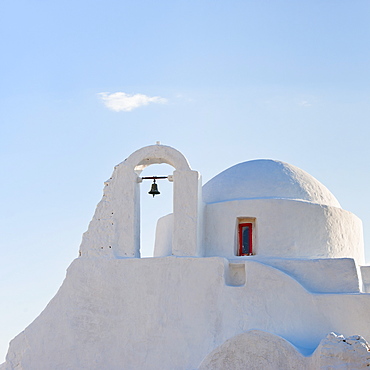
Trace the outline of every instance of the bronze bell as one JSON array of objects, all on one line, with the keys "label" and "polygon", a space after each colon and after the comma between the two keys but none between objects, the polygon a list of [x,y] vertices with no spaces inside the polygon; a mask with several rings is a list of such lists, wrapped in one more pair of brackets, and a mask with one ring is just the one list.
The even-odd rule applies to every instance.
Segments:
[{"label": "bronze bell", "polygon": [[158,188],[155,180],[154,178],[153,183],[151,187],[151,190],[147,193],[153,195],[154,198],[155,195],[159,195],[161,193],[158,190]]}]

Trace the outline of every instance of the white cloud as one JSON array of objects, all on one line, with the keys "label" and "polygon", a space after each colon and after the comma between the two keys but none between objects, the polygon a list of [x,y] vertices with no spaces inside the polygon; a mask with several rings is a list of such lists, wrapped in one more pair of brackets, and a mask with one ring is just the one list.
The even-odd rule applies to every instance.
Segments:
[{"label": "white cloud", "polygon": [[163,104],[167,102],[167,99],[158,96],[150,97],[143,94],[127,94],[123,92],[110,93],[106,92],[103,92],[98,94],[104,103],[107,108],[117,112],[122,111],[130,111],[141,106],[147,105],[150,103],[159,103]]},{"label": "white cloud", "polygon": [[305,100],[304,100],[300,102],[299,105],[304,107],[308,107],[313,105],[309,102]]}]

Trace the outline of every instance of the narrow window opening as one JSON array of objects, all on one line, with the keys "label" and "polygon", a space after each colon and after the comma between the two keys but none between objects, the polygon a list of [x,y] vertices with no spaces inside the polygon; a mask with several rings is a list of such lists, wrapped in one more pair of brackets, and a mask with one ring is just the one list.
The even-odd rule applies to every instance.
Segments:
[{"label": "narrow window opening", "polygon": [[238,224],[238,251],[237,255],[240,256],[248,256],[253,255],[254,250],[253,249],[253,223],[251,222],[242,222]]}]

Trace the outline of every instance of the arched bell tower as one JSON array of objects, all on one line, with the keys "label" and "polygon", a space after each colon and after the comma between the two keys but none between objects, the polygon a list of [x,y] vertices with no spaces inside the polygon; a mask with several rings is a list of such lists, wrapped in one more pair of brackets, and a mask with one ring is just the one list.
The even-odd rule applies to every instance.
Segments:
[{"label": "arched bell tower", "polygon": [[173,218],[172,243],[172,255],[179,256],[201,256],[201,233],[202,211],[201,178],[199,172],[191,170],[186,158],[178,151],[171,147],[158,144],[142,148],[134,152],[123,162],[116,166],[111,179],[107,181],[102,201],[98,205],[93,219],[89,225],[89,229],[84,235],[81,247],[81,256],[100,256],[121,258],[130,257],[140,257],[140,184],[141,180],[140,175],[143,169],[153,164],[165,163],[174,167],[173,178]]}]

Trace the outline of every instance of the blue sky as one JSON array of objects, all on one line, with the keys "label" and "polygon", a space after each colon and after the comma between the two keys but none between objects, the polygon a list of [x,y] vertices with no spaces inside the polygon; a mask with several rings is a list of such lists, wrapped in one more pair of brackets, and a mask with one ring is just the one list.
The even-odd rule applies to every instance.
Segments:
[{"label": "blue sky", "polygon": [[[370,73],[370,3],[366,1],[309,1],[219,0],[125,1],[98,0],[31,1],[3,0],[0,5],[1,88],[0,92],[1,230],[0,289],[2,300],[0,307],[0,362],[5,355],[9,341],[22,330],[39,314],[61,285],[67,267],[77,255],[81,238],[102,195],[103,182],[110,177],[114,166],[139,148],[160,141],[181,151],[188,159],[192,168],[200,171],[205,182],[231,165],[254,158],[273,158],[291,163],[309,172],[332,191],[344,208],[356,214],[364,221],[365,244],[370,234],[370,211],[367,196],[370,179],[369,163]],[[145,196],[151,184],[142,185],[143,246],[150,254],[156,218],[171,211],[171,183],[160,183],[161,196],[154,199]],[[170,167],[150,166],[143,175],[169,174]],[[370,247],[367,241],[367,259],[370,263]]]}]

